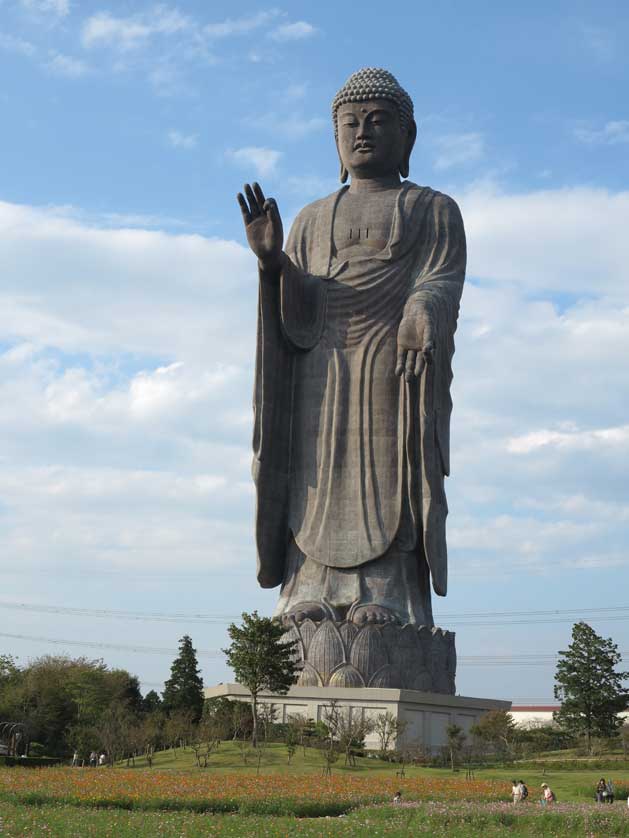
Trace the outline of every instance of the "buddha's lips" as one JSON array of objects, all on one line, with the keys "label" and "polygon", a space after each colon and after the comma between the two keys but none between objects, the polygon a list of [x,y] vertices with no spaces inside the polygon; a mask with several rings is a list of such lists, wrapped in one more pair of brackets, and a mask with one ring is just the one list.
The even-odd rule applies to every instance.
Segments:
[{"label": "buddha's lips", "polygon": [[373,145],[369,144],[357,144],[354,148],[355,151],[372,151],[376,148]]}]

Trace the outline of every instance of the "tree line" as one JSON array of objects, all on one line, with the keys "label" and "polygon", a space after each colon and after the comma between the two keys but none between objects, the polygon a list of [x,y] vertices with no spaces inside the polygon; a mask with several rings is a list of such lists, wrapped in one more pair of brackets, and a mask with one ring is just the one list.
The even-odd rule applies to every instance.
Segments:
[{"label": "tree line", "polygon": [[601,740],[618,740],[629,751],[629,727],[623,727],[622,711],[628,706],[628,694],[623,685],[629,673],[616,670],[622,658],[612,639],[600,637],[586,622],[574,624],[571,645],[559,653],[554,694],[561,703],[552,724],[526,730],[518,729],[509,713],[488,713],[468,732],[453,724],[447,730],[447,743],[437,756],[419,746],[397,748],[406,726],[387,713],[372,720],[330,701],[319,724],[301,717],[277,723],[277,705],[259,700],[262,693],[286,694],[300,669],[293,642],[287,641],[279,623],[254,614],[243,614],[242,625],[229,625],[230,646],[223,650],[238,682],[249,690],[251,704],[223,699],[206,702],[195,649],[189,636],[183,637],[161,696],[153,689],[143,696],[137,677],[122,669],[108,667],[102,660],[44,655],[20,667],[10,655],[0,655],[0,720],[24,723],[31,756],[67,757],[77,752],[84,761],[92,751],[105,752],[108,762],[145,756],[150,766],[155,751],[170,747],[176,755],[179,747],[193,748],[198,766],[207,766],[213,753],[226,738],[240,742],[245,763],[249,752],[272,741],[285,743],[289,762],[298,747],[318,747],[328,769],[343,755],[348,765],[362,752],[369,733],[380,742],[380,755],[400,761],[439,761],[454,766],[488,758],[504,759],[582,745],[589,754]]}]

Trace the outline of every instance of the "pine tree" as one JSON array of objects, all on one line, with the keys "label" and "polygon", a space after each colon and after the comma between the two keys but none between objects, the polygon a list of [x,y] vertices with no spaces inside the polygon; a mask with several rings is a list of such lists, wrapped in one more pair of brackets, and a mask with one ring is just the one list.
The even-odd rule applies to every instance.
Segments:
[{"label": "pine tree", "polygon": [[192,711],[194,721],[198,721],[201,717],[204,703],[203,682],[199,674],[199,669],[195,650],[190,637],[186,634],[179,642],[179,654],[171,666],[171,676],[165,683],[165,688],[163,694],[163,709],[168,714],[178,711]]},{"label": "pine tree", "polygon": [[233,671],[237,682],[246,687],[251,695],[252,720],[253,724],[252,741],[253,747],[257,746],[258,697],[261,691],[268,691],[278,694],[285,694],[294,682],[299,666],[294,659],[295,641],[285,642],[283,628],[276,620],[260,617],[255,610],[252,614],[242,613],[242,627],[232,623],[228,628],[228,633],[232,642],[228,648],[223,650],[227,657],[227,663]]},{"label": "pine tree", "polygon": [[555,721],[569,733],[585,735],[588,753],[591,749],[591,740],[593,736],[609,737],[614,735],[622,724],[622,719],[617,715],[627,707],[629,696],[622,683],[629,676],[628,672],[616,672],[615,667],[622,659],[617,646],[611,639],[601,638],[585,621],[573,625],[572,642],[566,651],[560,651],[555,678],[556,684],[554,690],[555,698],[562,702],[560,710],[554,714]]},{"label": "pine tree", "polygon": [[148,714],[160,711],[162,708],[162,700],[159,695],[155,690],[150,690],[144,697],[142,701],[142,708],[143,712]]}]

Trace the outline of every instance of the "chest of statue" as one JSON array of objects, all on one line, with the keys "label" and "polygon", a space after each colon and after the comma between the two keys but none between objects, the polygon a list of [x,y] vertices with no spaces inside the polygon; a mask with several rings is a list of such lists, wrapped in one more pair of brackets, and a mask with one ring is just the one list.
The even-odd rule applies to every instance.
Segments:
[{"label": "chest of statue", "polygon": [[381,192],[353,194],[349,191],[342,196],[336,209],[333,224],[333,240],[334,250],[338,258],[351,260],[353,256],[363,256],[371,252],[379,252],[385,248],[390,238],[397,197],[397,190],[389,190]]}]

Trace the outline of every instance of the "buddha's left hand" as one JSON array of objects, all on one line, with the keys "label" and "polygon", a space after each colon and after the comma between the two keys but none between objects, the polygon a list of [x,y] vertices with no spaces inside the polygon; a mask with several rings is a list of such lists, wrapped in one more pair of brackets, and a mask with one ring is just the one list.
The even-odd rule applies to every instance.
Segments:
[{"label": "buddha's left hand", "polygon": [[405,380],[410,382],[414,377],[419,378],[427,364],[432,363],[435,348],[434,339],[434,330],[428,310],[423,308],[403,318],[398,329],[397,342],[397,357],[395,373],[398,377],[404,374]]}]

